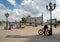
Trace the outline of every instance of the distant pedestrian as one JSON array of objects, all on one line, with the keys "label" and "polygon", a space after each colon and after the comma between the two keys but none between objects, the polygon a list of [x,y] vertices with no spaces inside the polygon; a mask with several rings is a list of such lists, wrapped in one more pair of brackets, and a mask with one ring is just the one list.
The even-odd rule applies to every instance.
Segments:
[{"label": "distant pedestrian", "polygon": [[44,25],[44,32],[43,32],[45,36],[46,32],[47,28],[48,30],[48,25],[46,25],[48,24]]}]

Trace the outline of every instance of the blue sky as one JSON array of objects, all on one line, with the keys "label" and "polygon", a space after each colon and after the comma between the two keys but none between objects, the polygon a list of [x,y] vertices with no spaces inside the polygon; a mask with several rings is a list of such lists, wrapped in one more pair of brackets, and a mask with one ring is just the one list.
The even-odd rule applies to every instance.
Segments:
[{"label": "blue sky", "polygon": [[[12,4],[11,6],[11,2],[10,4],[7,0],[0,0],[0,3],[5,5],[6,7],[10,9],[14,9],[15,8]],[[17,4],[17,5],[21,3],[23,1],[21,0],[15,0]]]},{"label": "blue sky", "polygon": [[[57,18],[57,20],[60,20],[60,15],[59,17],[60,13],[60,0],[0,0],[0,20],[6,20],[5,16],[3,15],[8,12],[10,16],[9,17],[9,21],[16,21],[14,20],[19,21],[20,21],[22,17],[24,17],[30,15],[34,17],[38,17],[42,15],[43,12],[44,17],[44,21],[47,21],[45,20],[50,19],[50,15],[49,11],[46,10],[46,5],[50,3],[48,2],[56,3],[57,7],[56,8],[52,13],[53,18]],[[58,14],[57,15],[57,13],[58,13]],[[2,17],[2,18],[1,19],[1,17]]]},{"label": "blue sky", "polygon": [[0,0],[0,3],[5,5],[6,7],[10,9],[14,9],[14,6],[10,4],[7,0]]}]

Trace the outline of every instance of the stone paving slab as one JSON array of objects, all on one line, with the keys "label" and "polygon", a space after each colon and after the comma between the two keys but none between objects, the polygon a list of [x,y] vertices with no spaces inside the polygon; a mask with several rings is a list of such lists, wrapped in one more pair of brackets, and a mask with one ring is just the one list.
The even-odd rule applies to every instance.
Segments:
[{"label": "stone paving slab", "polygon": [[0,28],[0,42],[60,42],[60,28],[56,27],[58,28],[54,28],[53,26],[53,35],[52,36],[48,36],[38,35],[38,31],[40,28],[44,28],[41,26],[35,27],[29,26],[27,26],[23,29],[16,29],[8,30],[4,30]]}]

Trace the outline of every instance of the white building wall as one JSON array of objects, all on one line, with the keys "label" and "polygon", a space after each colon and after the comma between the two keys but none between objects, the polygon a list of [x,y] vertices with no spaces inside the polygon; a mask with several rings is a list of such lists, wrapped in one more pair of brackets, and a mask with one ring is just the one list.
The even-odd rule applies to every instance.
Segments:
[{"label": "white building wall", "polygon": [[42,17],[29,17],[28,19],[27,17],[27,22],[30,23],[34,23],[41,24],[42,20]]},{"label": "white building wall", "polygon": [[[52,19],[52,24],[55,24],[57,20],[58,19]],[[47,23],[50,24],[50,20],[47,20]]]}]

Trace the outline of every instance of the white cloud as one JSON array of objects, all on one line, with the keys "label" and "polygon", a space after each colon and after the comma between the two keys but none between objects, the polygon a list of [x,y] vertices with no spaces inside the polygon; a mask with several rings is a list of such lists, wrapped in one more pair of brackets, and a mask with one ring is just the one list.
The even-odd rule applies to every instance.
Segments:
[{"label": "white cloud", "polygon": [[4,10],[3,9],[7,10],[7,8],[2,4],[0,4],[0,10]]},{"label": "white cloud", "polygon": [[[39,1],[35,0],[23,0],[21,4],[20,5],[15,8],[17,9],[14,9],[12,13],[13,13],[13,16],[20,18],[28,15],[35,16],[40,16],[43,11],[44,13],[43,14],[45,19],[44,20],[51,18],[49,17],[49,13],[46,12],[48,11],[44,8],[46,8],[46,4],[48,4],[51,0],[50,1],[46,0],[37,0]],[[57,1],[53,0],[51,1],[55,2]]]},{"label": "white cloud", "polygon": [[37,0],[39,1],[35,0],[23,0],[23,1],[17,8],[24,10],[32,14],[32,16],[40,16],[43,11],[44,18],[45,16],[47,20],[48,18],[49,20],[49,15],[48,17],[49,13],[47,13],[46,6],[48,4],[49,4],[50,1],[53,1],[54,4],[56,1],[57,0]]},{"label": "white cloud", "polygon": [[53,18],[57,18],[57,20],[60,20],[60,0],[57,0],[57,4],[56,2],[57,5],[55,11],[54,9],[52,16],[53,14]]},{"label": "white cloud", "polygon": [[[46,9],[46,4],[49,4],[50,1],[56,2],[56,0],[23,0],[21,4],[17,6],[16,3],[16,1],[14,0],[6,0],[9,2],[13,5],[17,7],[16,8],[12,10],[12,11],[9,9],[6,10],[10,10],[10,11],[8,11],[10,15],[9,20],[14,21],[16,20],[19,21],[21,17],[28,16],[26,15],[36,16],[40,16],[43,11],[44,19],[45,21],[50,18],[49,13]],[[54,19],[55,17],[59,18],[60,17],[56,17],[58,16],[60,15],[57,15],[57,13],[58,11],[58,14],[60,14],[59,10],[60,8],[56,8],[53,12],[53,14],[54,18],[53,16]],[[59,3],[57,3],[58,5],[59,7]],[[56,15],[54,16],[54,15],[55,13]],[[58,1],[59,1],[60,0],[58,0]]]},{"label": "white cloud", "polygon": [[10,10],[6,8],[3,4],[0,4],[0,20],[6,20],[5,15],[5,13],[10,12]]},{"label": "white cloud", "polygon": [[10,4],[16,6],[16,1],[14,0],[7,0]]},{"label": "white cloud", "polygon": [[10,14],[9,19],[9,21],[20,21],[22,17],[25,17],[32,14],[28,12],[20,9],[14,9],[8,14]]},{"label": "white cloud", "polygon": [[27,11],[20,9],[14,9],[13,12],[14,12],[16,16],[24,17],[25,16],[30,15],[32,14]]},{"label": "white cloud", "polygon": [[[32,15],[36,14],[35,15],[40,13],[39,7],[38,7],[34,1],[31,0],[26,2],[30,4],[25,4],[24,1],[21,3],[20,8],[33,14]],[[26,1],[27,0],[25,0],[25,1]],[[22,4],[23,4],[23,5],[22,6]]]},{"label": "white cloud", "polygon": [[25,0],[20,4],[23,5],[29,5],[30,4],[32,0]]}]

